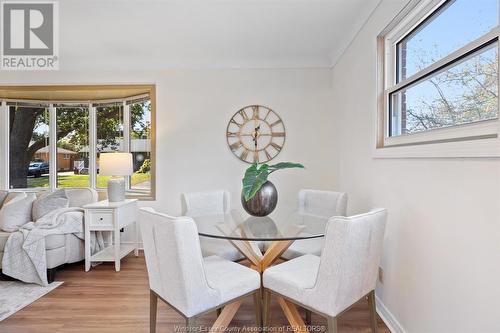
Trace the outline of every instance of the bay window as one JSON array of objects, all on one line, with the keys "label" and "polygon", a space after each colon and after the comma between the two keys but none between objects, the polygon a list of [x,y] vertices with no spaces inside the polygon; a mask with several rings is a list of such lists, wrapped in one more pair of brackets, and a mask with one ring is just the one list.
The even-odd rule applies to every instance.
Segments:
[{"label": "bay window", "polygon": [[[99,157],[102,152],[131,152],[134,159],[134,174],[126,179],[129,197],[154,199],[154,158],[153,154],[154,140],[153,126],[154,116],[154,102],[151,97],[154,90],[153,86],[141,87],[134,89],[142,94],[123,97],[78,101],[73,99],[63,100],[27,100],[15,99],[7,94],[8,98],[0,98],[3,114],[7,113],[8,123],[1,126],[9,134],[4,137],[1,150],[5,160],[3,167],[6,178],[2,186],[12,189],[27,189],[89,187],[104,191],[109,177],[99,175]],[[97,91],[101,93],[98,88],[84,92],[90,97]],[[115,93],[119,95],[127,94],[118,86]],[[68,97],[67,91],[60,96]],[[108,95],[112,95],[114,91],[109,91]]]},{"label": "bay window", "polygon": [[[17,103],[9,102],[7,105],[9,116],[10,135],[9,140],[9,176],[11,188],[24,188],[49,187],[49,182],[48,178],[50,163],[50,153],[48,149],[43,149],[49,145],[49,112],[48,105],[38,104]],[[29,183],[27,178],[30,178]]]},{"label": "bay window", "polygon": [[56,110],[57,136],[57,153],[59,157],[62,150],[70,152],[69,157],[69,162],[57,158],[57,188],[78,187],[90,187],[90,182],[88,169],[89,153],[89,109],[88,105],[62,105],[55,105]]}]

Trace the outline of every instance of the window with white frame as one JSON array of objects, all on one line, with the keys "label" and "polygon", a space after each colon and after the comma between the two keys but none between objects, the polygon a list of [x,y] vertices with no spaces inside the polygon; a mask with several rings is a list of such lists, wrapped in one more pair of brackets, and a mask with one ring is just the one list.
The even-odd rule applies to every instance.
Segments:
[{"label": "window with white frame", "polygon": [[499,0],[449,0],[445,1],[425,0],[412,2],[400,16],[386,28],[379,38],[379,53],[382,49],[383,83],[382,103],[380,103],[379,118],[383,118],[383,125],[379,130],[378,148],[429,143],[438,143],[497,138],[499,128],[498,117],[499,99],[498,101]]},{"label": "window with white frame", "polygon": [[150,95],[141,95],[109,101],[90,101],[85,103],[75,102],[27,101],[7,99],[2,101],[3,110],[8,114],[8,137],[6,157],[8,174],[8,187],[12,189],[82,187],[105,188],[109,177],[99,175],[99,156],[101,152],[132,152],[134,172],[127,180],[129,195],[149,198],[153,197],[152,178],[152,117]]}]

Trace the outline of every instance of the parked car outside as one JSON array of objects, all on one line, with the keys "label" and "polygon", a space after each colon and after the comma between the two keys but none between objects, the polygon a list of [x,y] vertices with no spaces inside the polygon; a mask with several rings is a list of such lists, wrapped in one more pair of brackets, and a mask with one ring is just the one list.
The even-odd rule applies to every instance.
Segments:
[{"label": "parked car outside", "polygon": [[44,174],[48,174],[49,172],[49,164],[45,162],[31,162],[29,165],[28,172],[28,176],[35,176],[33,177],[38,178],[40,177]]}]

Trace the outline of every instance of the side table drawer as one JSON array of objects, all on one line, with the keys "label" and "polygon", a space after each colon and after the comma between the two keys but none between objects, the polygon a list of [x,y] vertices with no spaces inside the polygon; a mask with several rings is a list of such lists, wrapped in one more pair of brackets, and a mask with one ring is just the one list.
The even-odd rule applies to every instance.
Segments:
[{"label": "side table drawer", "polygon": [[112,210],[108,211],[101,210],[99,211],[91,211],[89,212],[90,220],[90,226],[93,227],[113,227],[113,212]]}]

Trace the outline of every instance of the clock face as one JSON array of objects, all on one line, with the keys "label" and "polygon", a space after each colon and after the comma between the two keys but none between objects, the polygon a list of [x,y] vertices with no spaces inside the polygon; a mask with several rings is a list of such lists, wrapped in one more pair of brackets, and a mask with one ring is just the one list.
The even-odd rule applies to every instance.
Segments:
[{"label": "clock face", "polygon": [[228,144],[231,150],[238,158],[247,163],[263,163],[269,161],[278,155],[284,146],[285,140],[285,127],[281,118],[272,110],[264,106],[256,105],[252,105],[243,108],[235,113],[229,122],[226,135]]}]

